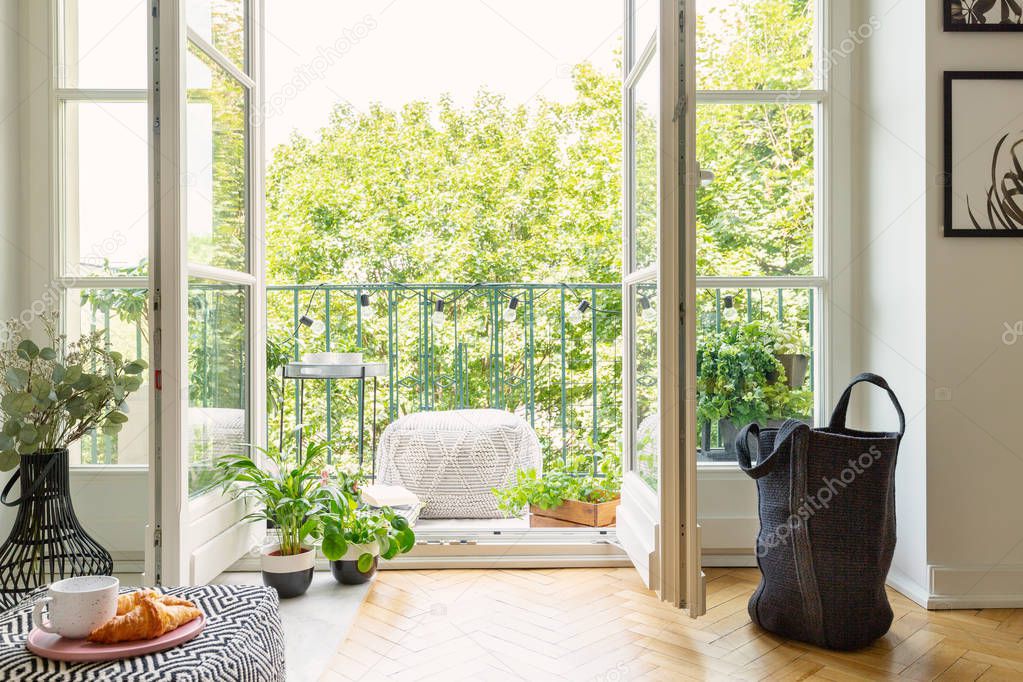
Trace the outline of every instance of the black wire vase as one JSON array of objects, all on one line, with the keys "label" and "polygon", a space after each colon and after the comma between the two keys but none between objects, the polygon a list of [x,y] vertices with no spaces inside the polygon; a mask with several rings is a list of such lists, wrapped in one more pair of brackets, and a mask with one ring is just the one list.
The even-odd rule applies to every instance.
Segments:
[{"label": "black wire vase", "polygon": [[[69,483],[69,455],[66,449],[48,452],[22,455],[19,468],[2,491],[0,502],[9,507],[18,507],[17,517],[9,537],[0,548],[0,608],[6,609],[16,604],[31,590],[59,579],[83,575],[111,575],[113,570],[112,555],[83,530],[73,508]],[[15,483],[20,478],[22,494],[18,500],[9,503],[8,497]]]}]

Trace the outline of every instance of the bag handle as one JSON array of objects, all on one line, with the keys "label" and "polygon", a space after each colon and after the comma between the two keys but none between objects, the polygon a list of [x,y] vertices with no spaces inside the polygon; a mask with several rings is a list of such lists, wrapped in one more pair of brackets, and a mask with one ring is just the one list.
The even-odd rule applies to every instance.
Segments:
[{"label": "bag handle", "polygon": [[[801,431],[809,432],[809,427],[804,423],[797,420],[790,419],[785,421],[776,434],[773,450],[764,458],[759,451],[760,426],[754,422],[741,429],[735,441],[738,463],[741,469],[752,479],[758,479],[770,473],[773,469],[777,460],[776,456],[790,440],[796,444],[796,434]],[[756,465],[752,465],[749,444],[750,435],[758,442],[758,460]]]},{"label": "bag handle", "polygon": [[11,507],[16,507],[20,505],[22,501],[35,495],[44,483],[50,471],[54,466],[59,458],[51,456],[50,460],[32,483],[26,489],[23,487],[21,496],[13,502],[9,502],[7,498],[14,485],[19,479],[21,475],[20,470],[16,471],[5,486],[0,497],[0,502],[6,506]]},{"label": "bag handle", "polygon": [[900,441],[905,432],[906,421],[903,409],[897,397],[884,378],[872,373],[866,372],[860,374],[853,378],[837,402],[829,423],[829,428],[833,430],[846,430],[847,412],[852,390],[858,383],[870,383],[886,391],[890,398],[899,418],[899,429],[898,436]]}]

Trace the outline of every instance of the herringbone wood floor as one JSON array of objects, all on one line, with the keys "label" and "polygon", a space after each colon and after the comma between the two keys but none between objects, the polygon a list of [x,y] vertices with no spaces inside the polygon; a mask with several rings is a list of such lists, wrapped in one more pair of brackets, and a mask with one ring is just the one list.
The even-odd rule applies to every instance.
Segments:
[{"label": "herringbone wood floor", "polygon": [[736,679],[744,680],[859,679],[1023,680],[1023,608],[929,612],[890,590],[896,621],[887,635],[865,651],[836,653],[772,636],[750,623],[745,606],[759,578],[756,569],[708,569],[707,616],[695,621],[657,601],[631,569],[382,571],[353,626],[322,680],[592,680],[605,682],[639,680]]}]

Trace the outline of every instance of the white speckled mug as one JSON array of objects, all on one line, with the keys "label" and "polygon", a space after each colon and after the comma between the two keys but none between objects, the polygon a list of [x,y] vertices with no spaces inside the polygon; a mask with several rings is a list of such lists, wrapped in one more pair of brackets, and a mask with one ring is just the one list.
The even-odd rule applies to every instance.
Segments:
[{"label": "white speckled mug", "polygon": [[[49,586],[48,595],[35,603],[32,615],[33,624],[41,630],[72,639],[84,638],[116,615],[119,579],[111,576],[79,576],[58,581]],[[42,613],[47,604],[49,605],[47,617]]]}]

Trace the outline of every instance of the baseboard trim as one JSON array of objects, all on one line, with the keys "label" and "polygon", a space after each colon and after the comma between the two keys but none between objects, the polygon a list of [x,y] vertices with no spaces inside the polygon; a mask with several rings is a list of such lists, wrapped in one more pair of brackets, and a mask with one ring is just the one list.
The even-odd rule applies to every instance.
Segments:
[{"label": "baseboard trim", "polygon": [[929,608],[930,594],[928,590],[905,574],[895,569],[890,569],[886,581],[888,586],[919,605],[924,608]]},{"label": "baseboard trim", "polygon": [[1023,608],[1023,565],[1017,564],[997,565],[932,565],[928,566],[930,594],[927,608],[940,609],[1019,608]]}]

